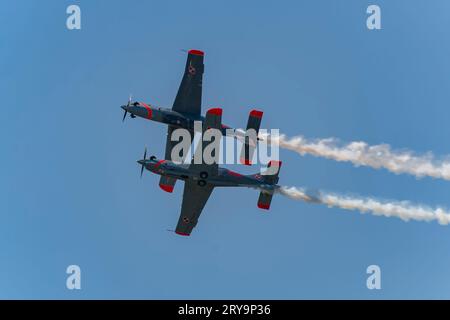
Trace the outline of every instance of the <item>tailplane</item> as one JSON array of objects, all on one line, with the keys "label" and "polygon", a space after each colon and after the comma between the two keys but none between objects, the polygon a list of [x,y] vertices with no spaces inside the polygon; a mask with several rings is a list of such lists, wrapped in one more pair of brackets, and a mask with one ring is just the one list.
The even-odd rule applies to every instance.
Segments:
[{"label": "tailplane", "polygon": [[257,143],[260,126],[263,114],[263,112],[258,110],[251,110],[249,116],[247,125],[246,134],[244,138],[244,142],[242,148],[240,158],[240,163],[247,165],[251,165],[251,163],[255,149]]},{"label": "tailplane", "polygon": [[274,194],[266,193],[262,191],[259,196],[257,206],[261,209],[269,210],[273,195]]},{"label": "tailplane", "polygon": [[[282,162],[281,161],[271,160],[268,165],[267,169],[262,175],[264,182],[270,185],[277,185],[279,178],[279,174]],[[262,209],[268,210],[270,207],[273,195],[273,190],[269,191],[270,190],[264,190],[260,192],[258,200],[258,207]]]}]

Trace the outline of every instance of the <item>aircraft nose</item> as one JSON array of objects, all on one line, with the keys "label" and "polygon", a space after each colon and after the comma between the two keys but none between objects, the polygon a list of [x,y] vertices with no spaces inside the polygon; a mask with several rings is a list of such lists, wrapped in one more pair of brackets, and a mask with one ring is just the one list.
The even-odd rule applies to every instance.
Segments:
[{"label": "aircraft nose", "polygon": [[137,163],[141,165],[144,165],[145,163],[145,161],[143,160],[138,160]]},{"label": "aircraft nose", "polygon": [[126,105],[122,105],[121,108],[126,111],[128,111],[128,106]]}]

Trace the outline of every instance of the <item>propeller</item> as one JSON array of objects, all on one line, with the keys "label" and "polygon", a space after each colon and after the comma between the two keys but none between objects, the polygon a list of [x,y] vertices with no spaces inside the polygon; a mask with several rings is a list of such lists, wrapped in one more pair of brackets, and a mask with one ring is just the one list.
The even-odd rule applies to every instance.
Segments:
[{"label": "propeller", "polygon": [[141,164],[141,174],[140,172],[141,179],[143,174],[145,162],[146,160],[147,148],[145,148],[143,162]]},{"label": "propeller", "polygon": [[[126,106],[128,108],[131,104],[132,98],[131,93],[129,96],[128,102]],[[125,119],[128,112],[126,108],[124,111],[123,119],[123,123]]]}]

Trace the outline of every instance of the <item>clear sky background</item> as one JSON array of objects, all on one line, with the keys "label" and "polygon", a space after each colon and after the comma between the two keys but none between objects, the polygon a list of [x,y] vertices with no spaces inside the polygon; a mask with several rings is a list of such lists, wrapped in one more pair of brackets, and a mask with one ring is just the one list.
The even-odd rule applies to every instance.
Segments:
[{"label": "clear sky background", "polygon": [[[345,141],[362,140],[371,144],[388,143],[397,149],[406,148],[422,153],[430,151],[442,156],[450,154],[449,1],[291,1],[1,1],[0,26],[1,159],[0,167],[0,298],[159,298],[163,299],[214,298],[296,299],[301,298],[450,298],[450,228],[435,223],[409,222],[299,202],[276,196],[268,213],[257,208],[257,191],[248,189],[215,189],[191,237],[180,237],[166,230],[175,228],[179,216],[183,184],[178,182],[173,195],[158,189],[159,178],[147,172],[141,180],[136,160],[141,158],[145,145],[156,157],[164,156],[166,126],[141,119],[122,121],[120,105],[126,103],[129,93],[137,99],[161,106],[172,106],[187,57],[180,49],[200,49],[205,51],[203,110],[220,105],[224,110],[223,123],[243,128],[251,107],[264,109],[263,128],[278,128],[289,136],[300,134],[313,138],[337,137]],[[450,182],[402,175],[282,151],[281,184],[299,186],[449,207]],[[366,27],[366,7],[372,3],[382,7],[382,31],[369,31]],[[82,290],[66,290],[66,267],[72,263],[82,267]],[[66,30],[66,7],[71,4],[81,5],[82,30]],[[366,289],[366,268],[373,263],[382,267],[382,290]],[[233,169],[248,172],[259,170],[235,165]]]}]

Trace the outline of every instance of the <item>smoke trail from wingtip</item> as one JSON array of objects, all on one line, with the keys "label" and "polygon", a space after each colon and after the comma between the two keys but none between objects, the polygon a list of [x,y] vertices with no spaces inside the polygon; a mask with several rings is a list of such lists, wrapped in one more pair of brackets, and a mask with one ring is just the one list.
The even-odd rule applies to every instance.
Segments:
[{"label": "smoke trail from wingtip", "polygon": [[450,222],[450,213],[444,209],[439,207],[434,209],[421,205],[414,205],[406,201],[384,201],[371,198],[366,198],[350,196],[345,196],[332,193],[327,193],[321,192],[317,195],[311,194],[304,189],[300,188],[283,186],[276,190],[279,193],[292,199],[315,203],[325,204],[330,207],[337,207],[348,210],[357,210],[363,213],[369,212],[374,215],[379,215],[389,217],[397,217],[405,221],[413,220],[429,222],[435,220],[442,225],[448,225]]},{"label": "smoke trail from wingtip", "polygon": [[427,176],[441,179],[450,180],[450,159],[442,160],[441,161],[435,160],[433,154],[429,153],[422,155],[416,155],[410,151],[400,151],[392,150],[388,144],[381,144],[371,146],[364,142],[358,141],[342,144],[334,138],[310,140],[300,136],[289,138],[286,135],[282,134],[277,137],[273,137],[266,135],[261,135],[261,138],[271,144],[277,144],[282,148],[294,151],[302,155],[308,154],[344,162],[350,162],[357,166],[368,166],[374,168],[384,168],[396,174],[410,174],[419,177]]}]

